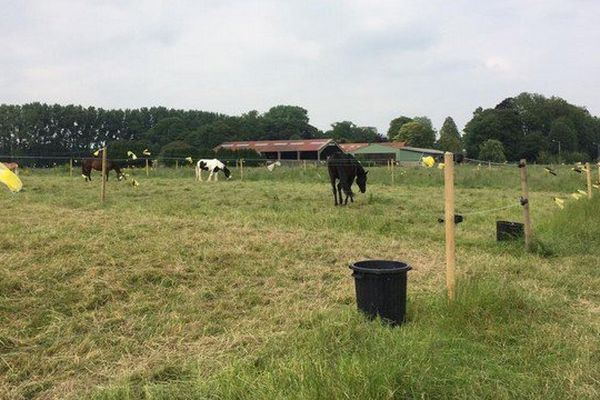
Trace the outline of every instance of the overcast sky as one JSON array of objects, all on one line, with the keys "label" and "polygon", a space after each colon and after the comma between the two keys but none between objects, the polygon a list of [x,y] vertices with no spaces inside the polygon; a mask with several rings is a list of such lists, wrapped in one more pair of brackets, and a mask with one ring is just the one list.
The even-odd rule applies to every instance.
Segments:
[{"label": "overcast sky", "polygon": [[600,111],[600,0],[412,1],[312,0],[268,1],[234,0],[176,1],[61,1],[0,1],[0,103],[42,102],[89,105],[107,108],[131,108],[154,105],[238,114],[255,109],[262,112],[277,104],[300,105],[308,110],[312,124],[324,130],[335,121],[350,120],[361,126],[373,126],[386,133],[389,121],[398,115],[429,116],[438,130],[446,116],[452,116],[461,130],[477,106],[492,107],[506,97],[527,91],[563,97],[574,104],[585,106],[596,116]]}]

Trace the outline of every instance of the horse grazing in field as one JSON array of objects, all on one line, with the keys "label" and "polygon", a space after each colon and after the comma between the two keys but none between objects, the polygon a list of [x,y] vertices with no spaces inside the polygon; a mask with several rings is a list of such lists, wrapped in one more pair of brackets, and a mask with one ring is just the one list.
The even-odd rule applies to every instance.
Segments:
[{"label": "horse grazing in field", "polygon": [[17,175],[18,175],[19,165],[15,162],[6,162],[2,164],[8,169]]},{"label": "horse grazing in field", "polygon": [[201,171],[209,171],[210,173],[207,181],[210,181],[213,176],[215,181],[218,181],[218,172],[222,171],[227,179],[231,179],[231,173],[229,169],[225,165],[225,164],[217,159],[200,159],[197,163],[195,168],[196,174],[196,179],[201,182],[202,180]]},{"label": "horse grazing in field", "polygon": [[[82,175],[86,181],[91,181],[91,171],[93,170],[102,171],[102,150],[99,153],[99,158],[87,159],[82,159]],[[118,165],[114,161],[107,159],[106,162],[106,178],[108,181],[109,171],[114,170],[117,175],[118,180],[120,181],[126,177],[121,171]]]},{"label": "horse grazing in field", "polygon": [[[334,153],[327,158],[327,164],[334,197],[334,202],[337,207],[338,203],[338,193],[339,195],[339,205],[348,204],[348,197],[353,203],[353,194],[351,187],[355,179],[361,193],[366,193],[367,171],[365,171],[359,161],[350,154],[340,153]],[[344,203],[342,203],[342,190],[346,196]],[[336,180],[339,181],[336,190]]]}]

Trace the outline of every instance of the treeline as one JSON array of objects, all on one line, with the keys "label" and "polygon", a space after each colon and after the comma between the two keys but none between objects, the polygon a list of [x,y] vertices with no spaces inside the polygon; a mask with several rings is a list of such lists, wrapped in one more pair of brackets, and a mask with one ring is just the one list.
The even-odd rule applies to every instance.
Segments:
[{"label": "treeline", "polygon": [[[21,105],[0,105],[0,156],[18,158],[25,156],[61,157],[88,157],[96,149],[108,144],[111,158],[126,158],[128,149],[140,154],[145,149],[150,149],[153,158],[215,156],[213,148],[224,141],[332,138],[339,142],[378,142],[386,140],[375,128],[357,126],[349,121],[335,122],[328,131],[321,131],[310,124],[307,110],[299,106],[278,105],[263,113],[253,111],[237,116],[202,111],[169,109],[162,107],[131,109],[107,109],[69,105],[51,105],[40,103]],[[446,118],[438,134],[428,117],[399,117],[391,120],[387,135],[390,140],[404,141],[407,145],[458,152],[465,151],[468,157],[494,161],[526,159],[540,163],[586,161],[597,158],[600,147],[600,121],[584,108],[573,105],[558,97],[547,98],[537,94],[523,93],[516,97],[506,99],[492,109],[477,108],[461,134],[451,117]],[[253,158],[253,154],[223,154],[218,155],[224,158]],[[41,158],[30,161],[36,164],[52,164],[52,160]]]},{"label": "treeline", "polygon": [[523,93],[516,97],[503,100],[496,107],[488,109],[477,108],[471,120],[464,126],[464,143],[468,155],[482,159],[496,161],[525,159],[542,163],[589,161],[598,158],[598,151],[600,144],[600,120],[592,115],[584,108],[573,105],[558,97],[547,98],[539,94]]},{"label": "treeline", "polygon": [[[110,158],[125,158],[128,150],[140,152],[146,148],[150,150],[154,157],[182,157],[214,154],[212,148],[225,141],[302,139],[333,137],[341,141],[379,141],[384,140],[374,128],[360,128],[349,122],[334,123],[330,131],[323,132],[310,124],[307,111],[302,107],[283,105],[276,106],[264,113],[253,111],[237,116],[202,111],[169,109],[162,107],[131,109],[107,109],[69,105],[51,105],[40,103],[31,103],[23,105],[0,105],[0,155],[13,157],[28,156],[45,156],[87,157],[96,149],[108,144]],[[48,162],[41,158],[33,161],[39,164]]]}]

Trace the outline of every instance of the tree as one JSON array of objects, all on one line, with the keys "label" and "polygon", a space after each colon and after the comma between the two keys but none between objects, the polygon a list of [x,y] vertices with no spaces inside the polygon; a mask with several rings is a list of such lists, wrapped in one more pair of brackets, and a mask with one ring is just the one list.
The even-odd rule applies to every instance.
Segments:
[{"label": "tree", "polygon": [[552,147],[556,147],[558,150],[558,143],[560,143],[561,151],[565,152],[578,151],[577,134],[570,120],[565,117],[561,117],[556,119],[552,122],[549,134],[549,140],[553,143]]},{"label": "tree", "polygon": [[504,152],[504,147],[500,141],[493,139],[489,139],[480,145],[479,159],[487,161],[498,162],[502,162],[507,161]]},{"label": "tree", "polygon": [[439,148],[444,151],[450,151],[448,152],[458,153],[462,152],[463,148],[462,141],[456,125],[451,117],[447,117],[444,122],[440,131],[440,137],[438,143]]},{"label": "tree", "polygon": [[196,151],[194,147],[183,141],[174,141],[169,143],[162,147],[160,153],[159,158],[164,164],[172,165],[176,162],[170,158],[177,158],[184,159],[187,157],[196,157]]},{"label": "tree", "polygon": [[170,117],[162,119],[152,128],[146,133],[145,138],[150,142],[160,147],[177,140],[183,140],[188,131],[182,119],[177,117]]},{"label": "tree", "polygon": [[380,142],[384,140],[382,136],[378,134],[377,129],[373,127],[359,127],[350,121],[335,122],[331,125],[332,129],[324,133],[324,136],[333,138],[336,141],[341,143],[348,142],[365,142],[369,143],[376,142]]},{"label": "tree", "polygon": [[429,148],[433,147],[435,140],[435,132],[429,127],[425,126],[419,122],[413,121],[402,125],[398,134],[394,139],[396,141],[402,141],[406,142],[406,145],[416,147]]},{"label": "tree", "polygon": [[400,116],[390,121],[389,127],[387,133],[388,138],[391,140],[398,134],[401,127],[405,124],[412,121],[412,119],[408,117],[404,116]]}]

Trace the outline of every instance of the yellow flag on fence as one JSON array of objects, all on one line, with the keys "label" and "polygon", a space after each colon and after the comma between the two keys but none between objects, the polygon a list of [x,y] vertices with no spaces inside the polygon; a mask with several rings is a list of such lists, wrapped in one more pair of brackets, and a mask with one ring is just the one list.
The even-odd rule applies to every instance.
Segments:
[{"label": "yellow flag on fence", "polygon": [[577,200],[579,200],[582,196],[582,195],[576,192],[574,193],[572,193],[571,196]]},{"label": "yellow flag on fence", "polygon": [[148,149],[144,149],[142,153],[142,154],[146,156],[150,156],[151,154],[151,153]]},{"label": "yellow flag on fence", "polygon": [[439,163],[438,165],[438,169],[443,170],[445,168],[445,164],[443,163]]},{"label": "yellow flag on fence", "polygon": [[587,196],[587,192],[583,190],[578,190],[576,191],[585,196],[586,194]]},{"label": "yellow flag on fence", "polygon": [[421,159],[422,165],[429,168],[433,167],[435,163],[435,159],[431,156],[427,156],[429,157],[424,157]]},{"label": "yellow flag on fence", "polygon": [[564,200],[560,198],[554,197],[554,201],[557,205],[559,208],[564,209]]},{"label": "yellow flag on fence", "polygon": [[97,157],[99,155],[100,149],[97,150],[92,154]]},{"label": "yellow flag on fence", "polygon": [[4,184],[13,192],[19,192],[22,188],[22,183],[18,176],[8,169],[4,164],[0,163],[0,181]]},{"label": "yellow flag on fence", "polygon": [[189,162],[189,163],[193,163],[192,157],[186,157],[185,160]]},{"label": "yellow flag on fence", "polygon": [[131,151],[128,151],[127,153],[128,157],[131,157],[133,161],[134,160],[137,160],[137,156]]}]

